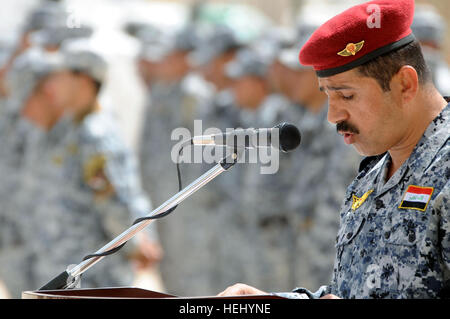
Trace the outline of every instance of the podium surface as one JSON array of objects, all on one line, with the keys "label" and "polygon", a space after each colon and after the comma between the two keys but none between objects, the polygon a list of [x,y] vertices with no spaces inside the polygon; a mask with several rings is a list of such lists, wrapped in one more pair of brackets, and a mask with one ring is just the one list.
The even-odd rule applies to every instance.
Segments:
[{"label": "podium surface", "polygon": [[26,291],[22,292],[22,299],[284,299],[284,298],[272,295],[256,295],[234,296],[223,297],[211,296],[182,297],[144,289],[132,287],[123,287],[119,288],[107,288],[85,289],[52,290],[38,291]]}]

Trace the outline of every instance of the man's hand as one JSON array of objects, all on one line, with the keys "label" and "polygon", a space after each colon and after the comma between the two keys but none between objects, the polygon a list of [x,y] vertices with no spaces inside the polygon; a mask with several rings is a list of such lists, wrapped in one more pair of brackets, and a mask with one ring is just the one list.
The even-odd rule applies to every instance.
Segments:
[{"label": "man's hand", "polygon": [[162,260],[163,254],[163,250],[159,243],[151,240],[144,235],[140,234],[137,238],[138,238],[137,249],[131,254],[131,259],[136,270],[148,269],[154,266]]},{"label": "man's hand", "polygon": [[328,294],[324,296],[319,299],[342,299],[336,296],[331,294]]},{"label": "man's hand", "polygon": [[218,296],[227,296],[246,295],[264,295],[269,293],[260,290],[248,285],[240,283],[238,283],[234,285],[229,287],[222,292],[217,295]]}]

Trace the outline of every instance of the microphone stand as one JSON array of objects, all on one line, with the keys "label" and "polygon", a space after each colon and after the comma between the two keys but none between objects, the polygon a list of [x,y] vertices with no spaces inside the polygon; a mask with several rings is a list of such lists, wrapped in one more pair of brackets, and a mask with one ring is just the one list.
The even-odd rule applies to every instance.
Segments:
[{"label": "microphone stand", "polygon": [[[222,173],[230,169],[238,160],[244,149],[234,149],[233,153],[223,159],[212,168],[191,183],[150,213],[147,217],[151,217],[167,211],[180,203]],[[72,289],[79,285],[80,275],[106,256],[97,256],[86,260],[70,268],[63,272],[39,289],[39,291],[46,290]],[[111,250],[125,243],[150,224],[154,220],[143,220],[129,228],[96,252],[95,254],[101,254]]]}]

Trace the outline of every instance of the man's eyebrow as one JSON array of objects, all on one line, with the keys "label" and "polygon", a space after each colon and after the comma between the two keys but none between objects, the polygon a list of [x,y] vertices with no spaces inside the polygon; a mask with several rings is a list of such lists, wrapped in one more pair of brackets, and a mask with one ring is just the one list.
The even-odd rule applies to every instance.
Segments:
[{"label": "man's eyebrow", "polygon": [[[347,86],[343,85],[345,86],[327,86],[326,89],[330,91],[335,91],[349,89],[354,89],[353,87]],[[326,91],[325,90],[325,88],[321,86],[320,88],[319,86],[319,90],[322,92]]]}]

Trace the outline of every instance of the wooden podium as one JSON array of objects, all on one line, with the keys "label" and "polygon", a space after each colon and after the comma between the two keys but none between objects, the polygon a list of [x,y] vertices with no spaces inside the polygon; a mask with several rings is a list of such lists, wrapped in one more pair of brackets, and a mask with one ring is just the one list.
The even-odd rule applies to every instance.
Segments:
[{"label": "wooden podium", "polygon": [[26,291],[22,292],[22,299],[286,299],[281,297],[272,295],[257,295],[235,296],[224,297],[212,296],[181,297],[172,295],[134,287],[124,287],[120,288],[108,288],[86,289],[51,290],[41,291]]}]

